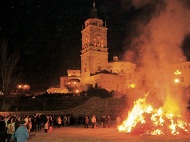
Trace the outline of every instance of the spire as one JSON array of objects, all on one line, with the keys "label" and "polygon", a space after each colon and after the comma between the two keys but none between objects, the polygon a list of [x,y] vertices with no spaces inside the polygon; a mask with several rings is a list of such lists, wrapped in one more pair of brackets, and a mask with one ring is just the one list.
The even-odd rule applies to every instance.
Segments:
[{"label": "spire", "polygon": [[97,10],[95,6],[95,0],[93,3],[93,8],[91,10],[91,18],[97,18]]}]

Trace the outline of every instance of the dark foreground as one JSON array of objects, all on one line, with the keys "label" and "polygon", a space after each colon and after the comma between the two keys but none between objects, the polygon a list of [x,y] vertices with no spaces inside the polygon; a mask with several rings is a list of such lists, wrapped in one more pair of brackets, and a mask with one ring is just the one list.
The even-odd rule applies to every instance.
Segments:
[{"label": "dark foreground", "polygon": [[117,132],[116,128],[104,128],[98,127],[93,129],[91,128],[83,128],[83,126],[72,126],[74,127],[69,127],[53,128],[53,131],[46,134],[43,130],[39,132],[32,133],[29,142],[127,142],[125,141],[132,142],[190,142],[190,134],[181,136],[155,136],[135,135],[128,134],[124,133],[121,133]]}]

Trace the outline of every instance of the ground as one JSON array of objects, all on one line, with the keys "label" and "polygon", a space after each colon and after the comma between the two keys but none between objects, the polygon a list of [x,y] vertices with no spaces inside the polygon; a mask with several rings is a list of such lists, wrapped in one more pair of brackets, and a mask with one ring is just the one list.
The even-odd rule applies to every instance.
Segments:
[{"label": "ground", "polygon": [[58,128],[53,128],[52,132],[47,133],[43,130],[39,132],[31,133],[31,137],[29,141],[30,142],[127,142],[125,141],[132,142],[190,142],[190,133],[189,135],[175,136],[151,136],[139,135],[135,135],[124,133],[122,133],[118,132],[115,126],[110,127],[112,128],[107,128],[97,127],[93,129],[92,130],[91,126],[87,129],[81,125],[79,126],[70,126]]}]

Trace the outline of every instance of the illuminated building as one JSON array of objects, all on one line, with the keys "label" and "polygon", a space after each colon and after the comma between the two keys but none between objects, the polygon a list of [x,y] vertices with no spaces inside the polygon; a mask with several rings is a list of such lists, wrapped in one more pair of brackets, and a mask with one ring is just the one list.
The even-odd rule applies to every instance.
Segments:
[{"label": "illuminated building", "polygon": [[[57,90],[65,90],[59,92],[78,92],[86,90],[90,87],[97,87],[104,88],[109,91],[117,91],[125,94],[128,89],[133,89],[137,86],[141,86],[134,82],[135,76],[136,64],[132,63],[133,62],[120,61],[117,56],[113,56],[113,61],[108,61],[108,52],[107,31],[108,29],[105,22],[98,18],[97,11],[95,7],[95,2],[91,11],[91,18],[87,19],[84,23],[82,31],[81,30],[82,38],[81,61],[81,70],[67,70],[67,76],[60,76],[60,88],[56,88],[52,89],[51,93]],[[176,70],[182,71],[182,74],[177,76],[181,76],[180,80],[176,79],[177,83],[181,83],[182,86],[188,86],[190,83],[190,78],[189,74],[190,64],[189,62],[185,63],[182,63],[171,66],[174,67],[173,73]]]},{"label": "illuminated building", "polygon": [[93,87],[97,87],[104,88],[109,91],[115,91],[124,92],[127,90],[126,89],[130,88],[131,80],[134,76],[135,64],[134,64],[130,62],[119,61],[117,56],[113,57],[113,61],[109,62],[108,61],[108,57],[107,36],[107,32],[108,28],[106,26],[106,22],[103,22],[101,19],[97,18],[97,11],[95,7],[95,2],[91,11],[91,18],[87,19],[84,24],[82,31],[81,30],[82,35],[82,39],[81,60],[81,70],[67,70],[68,76],[64,76],[60,77],[60,88],[68,88],[68,83],[72,83],[72,80],[78,80],[77,85],[71,84],[69,85],[78,86],[75,88],[77,88],[81,91],[83,90],[87,90],[89,86]]},{"label": "illuminated building", "polygon": [[184,87],[188,87],[190,84],[190,62],[184,62],[180,63],[171,65],[173,74],[174,81],[175,83],[179,83],[180,85]]}]

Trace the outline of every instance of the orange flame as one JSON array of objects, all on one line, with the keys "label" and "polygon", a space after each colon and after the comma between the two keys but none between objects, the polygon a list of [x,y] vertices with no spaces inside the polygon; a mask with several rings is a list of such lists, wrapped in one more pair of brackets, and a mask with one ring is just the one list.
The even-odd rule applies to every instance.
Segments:
[{"label": "orange flame", "polygon": [[[152,135],[163,135],[167,133],[168,134],[176,135],[183,131],[184,132],[189,133],[188,128],[187,130],[188,125],[185,121],[181,120],[181,115],[175,113],[167,110],[166,104],[164,106],[157,109],[154,109],[150,104],[146,104],[146,95],[145,98],[140,98],[134,102],[134,105],[131,111],[128,115],[128,118],[122,122],[122,124],[117,127],[119,132],[124,132],[129,133],[133,131],[137,125],[144,125],[144,126],[148,125],[148,126],[144,128],[144,132],[147,132]],[[144,117],[146,116],[149,116],[149,118]],[[165,102],[167,103],[168,102],[170,101]]]}]

